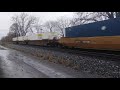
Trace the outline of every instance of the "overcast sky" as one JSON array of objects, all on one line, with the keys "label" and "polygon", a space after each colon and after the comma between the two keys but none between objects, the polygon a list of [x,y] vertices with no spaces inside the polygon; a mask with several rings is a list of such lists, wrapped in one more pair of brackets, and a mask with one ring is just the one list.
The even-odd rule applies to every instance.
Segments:
[{"label": "overcast sky", "polygon": [[[45,22],[49,20],[55,20],[60,17],[63,16],[70,17],[70,19],[73,15],[73,12],[25,12],[29,14],[29,15],[33,15],[40,18],[42,21],[43,22]],[[0,12],[0,40],[2,36],[3,37],[4,36],[9,32],[9,28],[11,24],[11,17],[17,14],[19,15],[21,12]]]}]

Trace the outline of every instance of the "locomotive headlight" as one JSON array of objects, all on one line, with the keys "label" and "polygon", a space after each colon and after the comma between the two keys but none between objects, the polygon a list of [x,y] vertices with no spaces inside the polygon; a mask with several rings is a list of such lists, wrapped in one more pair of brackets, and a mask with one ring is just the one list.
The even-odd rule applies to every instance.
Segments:
[{"label": "locomotive headlight", "polygon": [[106,26],[102,26],[101,29],[102,30],[106,30],[107,27]]}]

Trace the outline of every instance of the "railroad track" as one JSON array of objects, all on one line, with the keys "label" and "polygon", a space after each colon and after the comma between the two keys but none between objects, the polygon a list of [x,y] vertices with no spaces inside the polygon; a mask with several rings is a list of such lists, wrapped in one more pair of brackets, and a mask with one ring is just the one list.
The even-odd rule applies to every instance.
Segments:
[{"label": "railroad track", "polygon": [[75,49],[65,48],[51,47],[47,47],[43,46],[45,47],[41,46],[29,45],[23,45],[26,46],[37,48],[40,48],[49,50],[58,51],[62,52],[69,53],[77,55],[82,55],[95,57],[102,58],[109,58],[109,60],[115,60],[113,59],[118,60],[120,61],[120,52],[116,51],[107,51],[97,50],[83,49],[79,49],[73,48]]},{"label": "railroad track", "polygon": [[[104,52],[106,51],[96,50],[92,50],[94,51],[90,50],[84,49],[86,50],[82,49],[76,49],[78,50],[74,49],[70,50],[67,49],[67,52],[72,54],[81,55],[90,56],[100,58],[108,58],[110,60],[116,60],[120,61],[120,53],[119,52],[115,52],[114,50],[113,54],[111,51],[108,51]],[[64,51],[64,50],[63,49],[63,51]]]}]

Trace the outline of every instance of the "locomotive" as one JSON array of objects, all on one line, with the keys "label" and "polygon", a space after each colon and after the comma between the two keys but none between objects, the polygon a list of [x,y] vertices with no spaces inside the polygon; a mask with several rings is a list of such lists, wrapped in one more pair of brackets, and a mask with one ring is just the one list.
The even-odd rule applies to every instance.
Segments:
[{"label": "locomotive", "polygon": [[[64,32],[64,37],[59,38],[59,39],[57,38],[58,34],[55,33],[55,32],[51,34],[49,33],[51,35],[45,34],[37,34],[36,38],[31,36],[25,36],[14,38],[13,39],[13,43],[25,44],[36,45],[55,46],[61,46],[77,48],[90,49],[105,50],[109,50],[120,51],[120,18],[113,18],[115,19],[110,19],[102,21],[95,22],[81,25],[74,26],[66,28]],[[45,35],[45,39],[44,37]]]}]

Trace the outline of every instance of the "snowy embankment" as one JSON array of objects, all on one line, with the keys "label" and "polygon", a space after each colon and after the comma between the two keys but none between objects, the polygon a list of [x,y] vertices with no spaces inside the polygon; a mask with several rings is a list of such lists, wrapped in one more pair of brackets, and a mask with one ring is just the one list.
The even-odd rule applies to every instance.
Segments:
[{"label": "snowy embankment", "polygon": [[39,48],[31,47],[24,45],[18,45],[9,44],[5,45],[6,47],[18,50],[23,52],[28,53],[35,56],[42,58],[40,59],[48,60],[52,62],[62,64],[66,66],[70,67],[74,69],[86,72],[93,74],[96,74],[107,77],[112,77],[116,78],[120,77],[120,66],[117,62],[113,61],[110,61],[98,58],[86,56],[78,55],[74,55],[69,53],[56,51],[54,50],[50,50]]}]

